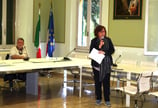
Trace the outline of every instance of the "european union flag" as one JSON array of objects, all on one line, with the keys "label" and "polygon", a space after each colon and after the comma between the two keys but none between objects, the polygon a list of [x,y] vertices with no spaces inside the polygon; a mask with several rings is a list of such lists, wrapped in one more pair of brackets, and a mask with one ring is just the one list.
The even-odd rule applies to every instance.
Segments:
[{"label": "european union flag", "polygon": [[48,34],[49,34],[47,46],[47,50],[46,50],[49,57],[53,57],[53,53],[55,49],[55,44],[54,31],[54,21],[52,9],[50,11],[49,21],[48,26]]}]

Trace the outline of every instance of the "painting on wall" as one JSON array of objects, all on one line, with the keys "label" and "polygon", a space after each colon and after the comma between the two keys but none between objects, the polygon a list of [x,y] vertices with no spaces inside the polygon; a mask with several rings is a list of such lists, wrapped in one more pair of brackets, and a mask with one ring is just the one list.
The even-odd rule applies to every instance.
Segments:
[{"label": "painting on wall", "polygon": [[141,19],[142,17],[142,0],[114,0],[114,17],[112,18],[117,19]]}]

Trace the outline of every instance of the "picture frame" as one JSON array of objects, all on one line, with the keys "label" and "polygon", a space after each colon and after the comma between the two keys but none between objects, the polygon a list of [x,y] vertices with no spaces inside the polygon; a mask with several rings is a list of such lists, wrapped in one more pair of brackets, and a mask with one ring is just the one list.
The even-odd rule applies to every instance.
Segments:
[{"label": "picture frame", "polygon": [[117,19],[142,19],[142,0],[114,0],[114,17],[112,18]]}]

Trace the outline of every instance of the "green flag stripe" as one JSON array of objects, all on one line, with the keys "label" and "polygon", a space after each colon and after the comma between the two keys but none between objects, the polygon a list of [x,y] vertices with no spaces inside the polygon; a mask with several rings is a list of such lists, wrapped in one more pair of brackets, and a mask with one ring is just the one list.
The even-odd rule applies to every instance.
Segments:
[{"label": "green flag stripe", "polygon": [[40,16],[39,14],[39,18],[36,28],[35,38],[34,45],[37,49],[39,45],[39,38],[40,26]]}]

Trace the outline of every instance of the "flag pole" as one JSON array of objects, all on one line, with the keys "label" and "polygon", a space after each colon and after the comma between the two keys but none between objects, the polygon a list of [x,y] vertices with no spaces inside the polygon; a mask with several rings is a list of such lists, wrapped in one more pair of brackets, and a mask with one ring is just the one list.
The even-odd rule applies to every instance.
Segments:
[{"label": "flag pole", "polygon": [[41,6],[41,5],[39,2],[39,10]]},{"label": "flag pole", "polygon": [[53,13],[54,13],[53,8],[54,10],[54,2],[53,4],[52,0],[51,1],[51,8]]},{"label": "flag pole", "polygon": [[[54,3],[52,3],[53,0],[51,0],[51,11],[52,11],[52,13],[54,13]],[[53,37],[54,37],[54,32],[53,32]],[[54,51],[52,52],[52,56]],[[54,20],[54,18],[53,19]],[[53,31],[55,31],[53,30]],[[54,28],[53,28],[54,29]],[[53,43],[54,43],[54,42]]]},{"label": "flag pole", "polygon": [[52,0],[51,1],[51,10],[52,8]]},{"label": "flag pole", "polygon": [[[39,5],[38,12],[38,16],[40,13],[40,9],[41,5],[39,1],[38,7]],[[36,49],[38,53],[38,46]]]},{"label": "flag pole", "polygon": [[38,7],[39,5],[38,13],[38,17],[39,17],[36,27],[35,39],[35,43],[34,44],[36,48],[37,52],[36,50],[36,58],[41,58],[41,52],[40,39],[40,9],[41,5],[39,2]]}]

